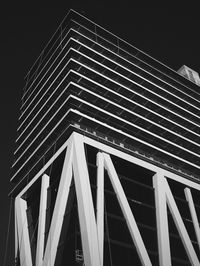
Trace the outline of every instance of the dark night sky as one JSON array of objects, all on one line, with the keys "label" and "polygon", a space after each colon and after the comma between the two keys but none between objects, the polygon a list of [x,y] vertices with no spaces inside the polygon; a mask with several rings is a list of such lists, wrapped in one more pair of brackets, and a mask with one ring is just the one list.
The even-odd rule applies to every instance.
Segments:
[{"label": "dark night sky", "polygon": [[[58,1],[47,5],[39,3],[33,2],[33,4],[22,3],[14,6],[10,3],[0,10],[0,29],[1,35],[0,48],[0,66],[1,70],[0,95],[1,136],[0,157],[1,175],[0,198],[0,265],[4,265],[3,260],[5,253],[9,206],[9,200],[7,195],[11,188],[9,183],[10,173],[10,169],[13,158],[14,144],[18,122],[17,121],[19,115],[20,101],[24,84],[23,78],[67,12],[69,8],[73,8],[78,11],[82,12],[87,16],[112,32],[128,41],[138,48],[142,50],[176,70],[184,64],[200,72],[200,61],[199,56],[200,38],[199,31],[200,19],[197,11],[178,7],[163,6],[161,7],[136,5],[131,1],[131,5],[126,1],[79,1],[75,0],[70,2],[66,0],[64,4]],[[9,239],[7,258],[5,265],[14,265],[13,260],[13,248],[14,244],[13,229],[14,220],[12,215],[11,233]]]}]

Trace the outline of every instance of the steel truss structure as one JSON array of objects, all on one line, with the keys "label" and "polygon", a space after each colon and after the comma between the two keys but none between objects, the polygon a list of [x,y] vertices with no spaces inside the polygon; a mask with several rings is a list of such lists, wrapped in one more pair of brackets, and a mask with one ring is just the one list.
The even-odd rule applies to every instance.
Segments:
[{"label": "steel truss structure", "polygon": [[[20,193],[15,198],[15,254],[18,259],[20,265],[36,266],[57,265],[58,254],[60,239],[63,233],[63,229],[66,225],[64,221],[66,215],[66,211],[70,204],[71,196],[70,191],[73,183],[74,184],[77,203],[78,221],[79,219],[81,243],[83,254],[79,257],[81,265],[90,266],[96,266],[111,265],[106,262],[105,253],[106,236],[106,221],[105,217],[108,205],[105,208],[105,202],[106,184],[109,180],[122,214],[123,220],[127,227],[132,243],[133,250],[138,257],[138,265],[148,266],[153,265],[167,266],[174,265],[172,251],[170,225],[169,219],[172,219],[178,232],[178,237],[183,245],[189,265],[200,265],[199,247],[200,248],[199,207],[197,202],[200,198],[195,196],[200,193],[200,184],[163,169],[90,138],[74,132],[62,146]],[[133,201],[137,204],[136,200],[131,200],[125,187],[121,176],[118,172],[117,168],[124,168],[120,164],[116,168],[115,160],[122,160],[129,165],[134,165],[150,172],[149,178],[152,182],[152,189],[155,200],[154,213],[157,228],[154,233],[157,235],[158,254],[157,263],[153,259],[154,254],[148,247],[146,235],[141,232],[141,226],[136,217],[136,211],[132,204]],[[58,186],[57,193],[47,236],[45,241],[45,235],[47,224],[48,192],[51,177],[46,173],[49,168],[64,151],[64,158]],[[35,233],[30,234],[29,219],[27,213],[28,204],[27,195],[37,182],[40,182],[39,188],[40,192],[38,203],[39,207],[38,216],[35,254],[32,249],[32,239]],[[187,225],[187,221],[183,217],[175,191],[170,184],[172,182],[178,186],[185,198],[187,213],[191,216],[190,225],[194,228],[195,242]],[[96,155],[96,174],[92,176],[96,184],[96,192],[93,196],[91,179],[85,145],[87,145],[97,150]],[[129,173],[133,180],[137,177],[135,172]],[[122,169],[123,175],[127,175],[127,168]],[[128,265],[132,265],[136,262],[130,260]],[[145,215],[145,218],[148,222],[149,217]],[[113,261],[113,265],[119,265]],[[63,251],[67,254],[68,250]],[[119,230],[117,234],[121,234]],[[174,262],[178,264],[178,260]]]},{"label": "steel truss structure", "polygon": [[200,214],[200,182],[199,178],[200,162],[200,96],[199,87],[168,67],[77,12],[70,10],[27,74],[22,99],[11,180],[16,185],[10,193],[15,200],[15,251],[16,265],[37,266],[53,265],[58,266],[112,266],[131,265],[173,266],[200,265],[200,230],[199,226]]}]

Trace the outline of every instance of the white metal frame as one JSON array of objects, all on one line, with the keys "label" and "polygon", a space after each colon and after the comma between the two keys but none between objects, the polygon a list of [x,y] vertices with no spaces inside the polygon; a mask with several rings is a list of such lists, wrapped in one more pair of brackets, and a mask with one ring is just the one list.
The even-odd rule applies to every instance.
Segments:
[{"label": "white metal frame", "polygon": [[[112,127],[105,123],[98,121],[94,118],[92,118],[89,116],[84,114],[77,110],[73,109],[69,109],[62,119],[60,120],[48,135],[48,137],[51,133],[56,127],[67,115],[67,114],[71,112],[71,111],[87,119],[92,121],[97,122],[102,125],[117,132],[137,141],[139,140],[141,143],[146,144],[148,142],[140,140],[137,138],[127,133],[123,132],[120,130]],[[157,150],[165,153],[166,154],[178,159],[179,160],[183,162],[191,165],[199,169],[200,169],[200,167],[197,165],[179,157],[175,155],[170,153],[171,152],[164,151],[161,149],[153,145],[148,143],[148,145],[148,146],[153,148]],[[30,158],[32,156],[29,156],[24,163],[15,173],[11,179],[11,181],[12,181],[25,164]],[[45,138],[39,145],[34,152],[38,149],[47,138],[46,136]]]},{"label": "white metal frame", "polygon": [[200,248],[200,230],[199,223],[195,208],[193,199],[191,191],[189,188],[185,188],[184,190],[186,199],[188,202],[189,207],[192,219],[193,222],[196,235],[198,244],[199,246],[199,250]]},{"label": "white metal frame", "polygon": [[15,200],[15,213],[16,225],[17,233],[15,236],[17,237],[16,241],[18,245],[16,249],[18,253],[19,251],[20,260],[20,264],[23,265],[23,264],[32,266],[31,250],[30,245],[29,235],[28,228],[27,215],[26,217],[27,204],[25,200],[19,197],[18,196]]},{"label": "white metal frame", "polygon": [[[176,95],[175,95],[162,87],[156,84],[149,79],[149,80],[134,72],[113,60],[109,58],[104,56],[103,54],[99,53],[93,49],[76,40],[76,42],[87,48],[88,50],[92,51],[97,54],[106,59],[109,59],[109,61],[119,66],[124,69],[128,72],[137,76],[144,80],[153,85],[161,90],[165,91],[164,92],[176,97],[179,101],[180,100],[184,101],[182,97],[182,99]],[[100,65],[114,73],[131,82],[141,87],[155,95],[165,100],[166,100],[166,98],[157,93],[156,93],[142,85],[123,75],[109,67],[100,63],[92,58],[85,55],[79,51],[78,51],[74,49],[76,52],[80,54],[94,62]],[[187,112],[197,117],[199,116],[195,114],[180,106],[173,102],[168,99],[167,100],[168,102],[174,105],[183,110],[187,113]],[[187,102],[185,102],[189,105],[198,110],[199,109],[195,106]],[[170,84],[169,86],[171,86]],[[166,109],[168,109],[167,107]]]},{"label": "white metal frame", "polygon": [[[132,163],[139,165],[154,172],[153,180],[153,184],[155,192],[156,212],[158,235],[159,256],[160,266],[171,266],[171,260],[167,212],[167,204],[169,208],[186,251],[191,264],[196,266],[200,264],[173,197],[172,193],[168,184],[167,179],[171,179],[186,185],[185,193],[198,241],[200,243],[199,234],[200,230],[192,196],[191,189],[200,190],[200,184],[184,178],[139,159],[106,145],[77,133],[73,133],[66,143],[57,151],[55,155],[18,195],[15,200],[15,256],[19,251],[21,264],[32,266],[31,247],[28,230],[28,225],[26,213],[27,206],[26,202],[23,198],[24,193],[29,189],[38,178],[42,178],[41,187],[41,197],[39,214],[38,233],[36,253],[36,266],[54,266],[60,236],[63,223],[63,219],[68,198],[72,177],[74,180],[78,209],[78,213],[80,226],[84,260],[85,266],[103,266],[104,234],[104,169],[106,169],[128,227],[131,236],[141,262],[145,266],[151,266],[152,264],[134,217],[134,210],[132,212],[116,171],[112,162],[110,155],[114,155]],[[47,198],[47,189],[49,185],[49,176],[43,173],[60,154],[65,148],[67,148],[59,186],[47,241],[46,248],[44,248],[45,215]],[[96,218],[94,209],[90,184],[84,148],[84,143],[91,145],[99,150],[97,157],[97,213]]]},{"label": "white metal frame", "polygon": [[[29,148],[38,136],[45,127],[47,125],[52,121],[54,117],[68,100],[71,98],[76,99],[76,100],[86,104],[87,105],[94,108],[107,115],[115,118],[127,124],[135,127],[140,130],[145,132],[152,136],[162,140],[191,154],[195,156],[198,156],[199,154],[188,149],[162,137],[139,126],[122,118],[115,115],[105,110],[87,102],[80,98],[73,95],[71,95],[67,97],[67,98],[58,109],[54,114],[49,120],[45,126],[42,129],[33,139],[30,144],[26,147],[17,159],[13,164],[12,166],[14,166],[20,159]],[[99,98],[103,99],[107,102],[111,102],[102,97],[99,96]],[[123,110],[119,105],[112,103],[114,105]],[[130,113],[134,113],[125,108],[123,109]],[[54,127],[50,132],[45,139],[47,138],[54,129]],[[82,87],[79,85],[75,85],[80,88]],[[195,144],[198,148],[199,144]],[[84,90],[86,91],[87,90],[83,88],[83,90]],[[58,124],[61,122],[59,121],[57,124]],[[138,117],[140,117],[139,114]],[[60,119],[63,120],[63,119],[64,118]]]},{"label": "white metal frame", "polygon": [[175,201],[169,186],[167,180],[164,175],[160,174],[161,175],[155,175],[153,179],[154,183],[154,187],[156,192],[156,211],[157,215],[158,237],[159,248],[160,260],[160,265],[165,266],[171,266],[171,261],[169,241],[169,236],[167,216],[167,210],[166,206],[168,205],[170,211],[181,239],[187,254],[190,261],[191,265],[195,266],[200,265],[199,261],[196,254],[189,236],[186,229]]},{"label": "white metal frame", "polygon": [[[131,114],[135,114],[133,112],[128,109],[117,104],[102,96],[98,95],[95,93],[85,88],[84,87],[73,82],[69,82],[69,83],[55,101],[54,105],[57,101],[68,88],[71,85],[73,85],[81,89],[82,90],[87,92],[91,94],[92,95],[97,96],[101,99],[116,106],[117,107],[122,110],[124,110]],[[148,119],[138,114],[136,114],[139,118],[143,118],[145,120],[149,122],[153,125],[155,125],[162,129],[166,130],[167,129],[168,131],[176,136],[180,137],[185,140],[197,146],[198,147],[200,147],[200,145],[197,143],[173,131]],[[34,127],[28,134],[24,140],[20,144],[14,152],[15,155],[17,152],[26,140],[31,134],[41,121],[52,108],[53,106],[52,104],[49,109],[47,111],[41,118]],[[142,128],[135,125],[137,127],[141,130],[143,130],[148,133],[153,135],[174,145],[189,152],[191,152],[191,151],[173,142],[165,140],[165,139],[156,134],[154,134]],[[56,114],[68,100],[70,98],[68,97],[59,108],[51,117],[47,124],[51,121]],[[24,153],[37,137],[41,132],[43,129],[43,127],[28,146],[24,152],[23,150],[23,152],[19,158],[21,157],[23,153]],[[31,122],[35,117],[28,123],[30,124]],[[79,97],[78,100],[81,100]],[[66,74],[70,73],[70,71]],[[196,153],[192,153],[195,154],[196,156]],[[51,93],[51,95],[50,98],[52,95]],[[39,112],[41,109],[38,111]],[[46,124],[44,127],[45,128]]]}]

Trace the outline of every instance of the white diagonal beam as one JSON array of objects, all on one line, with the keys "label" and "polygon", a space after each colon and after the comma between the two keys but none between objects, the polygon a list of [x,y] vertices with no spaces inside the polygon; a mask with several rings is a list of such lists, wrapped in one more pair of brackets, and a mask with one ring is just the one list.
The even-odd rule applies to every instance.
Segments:
[{"label": "white diagonal beam", "polygon": [[120,205],[122,211],[126,221],[129,230],[133,241],[134,243],[141,262],[143,266],[151,266],[152,264],[149,257],[143,241],[138,228],[134,217],[125,194],[120,182],[113,164],[109,155],[104,153],[105,167],[107,169],[108,173],[110,179]]},{"label": "white diagonal beam", "polygon": [[97,230],[98,234],[99,250],[100,254],[101,266],[103,266],[103,259],[104,241],[104,158],[102,153],[100,152],[98,152],[97,157],[97,200]]},{"label": "white diagonal beam", "polygon": [[95,216],[91,190],[88,171],[86,161],[83,140],[83,136],[78,135],[73,133],[74,145],[74,149],[73,166],[75,186],[77,198],[79,219],[81,233],[81,237],[84,257],[84,262],[86,266],[101,266],[100,259],[98,237]]},{"label": "white diagonal beam", "polygon": [[19,197],[18,196],[15,200],[15,207],[17,218],[18,239],[19,251],[20,257],[20,261],[21,265],[28,265],[32,266],[32,258],[30,245],[30,241],[28,229],[28,225],[26,212],[27,208],[27,202],[21,198]]},{"label": "white diagonal beam", "polygon": [[190,261],[191,265],[195,266],[199,266],[200,264],[188,234],[176,204],[170,189],[166,179],[163,179],[162,182],[162,186],[164,186],[168,205],[174,221],[177,229],[181,238],[183,244],[185,248],[187,254]]},{"label": "white diagonal beam", "polygon": [[191,191],[189,188],[185,188],[184,191],[186,198],[186,199],[188,202],[191,215],[195,231],[198,244],[200,250],[200,229],[198,220],[194,204],[192,196]]},{"label": "white diagonal beam", "polygon": [[65,157],[60,181],[56,199],[51,224],[49,231],[46,247],[45,252],[43,263],[42,265],[45,266],[50,266],[54,265],[60,236],[65,211],[71,183],[72,177],[72,167],[73,147],[71,140],[68,146],[67,151]]},{"label": "white diagonal beam", "polygon": [[40,204],[39,214],[38,231],[37,238],[36,257],[36,266],[42,266],[43,261],[44,247],[45,229],[46,216],[47,198],[47,190],[49,186],[49,176],[45,174],[42,177],[41,185]]},{"label": "white diagonal beam", "polygon": [[157,236],[158,240],[159,260],[159,265],[162,266],[171,266],[171,254],[170,250],[169,233],[168,221],[167,210],[166,196],[165,192],[165,188],[162,184],[162,180],[164,176],[162,172],[159,172],[153,176],[153,184],[155,196],[156,217],[157,225]]}]

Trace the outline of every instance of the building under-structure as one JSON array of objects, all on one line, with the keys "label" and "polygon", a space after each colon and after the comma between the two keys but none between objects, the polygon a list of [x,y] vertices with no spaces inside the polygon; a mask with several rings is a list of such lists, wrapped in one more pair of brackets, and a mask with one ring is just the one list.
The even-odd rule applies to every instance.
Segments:
[{"label": "building under-structure", "polygon": [[111,266],[132,265],[159,266],[200,265],[200,174],[200,93],[198,73],[184,66],[184,76],[182,68],[178,73],[75,11],[70,10],[26,76],[26,84],[24,89],[18,127],[11,182],[16,184],[10,194],[15,200],[15,255],[16,265],[59,265]]}]

